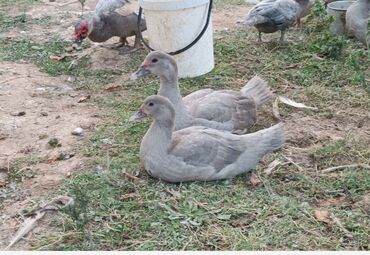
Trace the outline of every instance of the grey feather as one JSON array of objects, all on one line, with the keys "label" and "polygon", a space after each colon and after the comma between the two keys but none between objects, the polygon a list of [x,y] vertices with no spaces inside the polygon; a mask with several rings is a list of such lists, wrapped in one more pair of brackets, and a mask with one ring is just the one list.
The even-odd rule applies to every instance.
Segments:
[{"label": "grey feather", "polygon": [[370,12],[370,0],[359,0],[351,5],[346,12],[346,32],[348,35],[356,38],[368,48],[369,47],[368,24]]},{"label": "grey feather", "polygon": [[110,13],[114,11],[119,8],[123,7],[129,1],[125,0],[99,0],[95,8],[95,14],[99,16],[104,15],[102,14]]}]

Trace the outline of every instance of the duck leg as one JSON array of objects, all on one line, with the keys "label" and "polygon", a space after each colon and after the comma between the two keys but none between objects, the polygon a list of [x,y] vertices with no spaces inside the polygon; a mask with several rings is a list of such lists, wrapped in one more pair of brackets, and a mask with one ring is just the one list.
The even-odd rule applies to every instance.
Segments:
[{"label": "duck leg", "polygon": [[297,27],[301,28],[301,20],[299,17],[296,22]]},{"label": "duck leg", "polygon": [[260,31],[258,31],[258,42],[262,43],[262,32]]},{"label": "duck leg", "polygon": [[120,39],[118,43],[116,43],[111,46],[110,47],[110,48],[115,49],[128,45],[128,41],[127,41],[126,37],[120,37]]},{"label": "duck leg", "polygon": [[284,42],[284,40],[285,30],[281,30],[281,33],[280,42]]},{"label": "duck leg", "polygon": [[135,35],[134,48],[140,48],[141,44],[139,35],[137,34]]}]

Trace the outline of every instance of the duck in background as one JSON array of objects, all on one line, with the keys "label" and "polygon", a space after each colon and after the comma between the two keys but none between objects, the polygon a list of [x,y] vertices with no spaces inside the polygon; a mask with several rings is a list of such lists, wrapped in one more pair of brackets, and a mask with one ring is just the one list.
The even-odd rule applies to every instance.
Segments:
[{"label": "duck in background", "polygon": [[258,29],[259,42],[262,42],[262,33],[273,33],[277,31],[281,31],[280,41],[284,41],[284,36],[285,32],[304,12],[310,0],[264,0],[254,6],[249,12],[246,18],[237,23],[244,24],[250,26],[254,26]]},{"label": "duck in background", "polygon": [[369,47],[368,26],[370,11],[370,0],[357,0],[356,2],[350,5],[346,12],[346,32],[348,36],[357,38],[361,43],[365,45],[366,48],[370,48]]},{"label": "duck in background", "polygon": [[[139,32],[137,28],[137,13],[126,13],[125,7],[128,2],[127,0],[99,0],[95,8],[93,15],[82,19],[75,24],[75,40],[74,47],[77,48],[85,38],[89,38],[92,42],[104,42],[113,37],[116,36],[120,37],[120,42],[117,47],[128,45],[127,37],[135,36],[135,40],[134,47],[136,48],[140,46]],[[146,24],[143,19],[140,30],[142,31],[146,30]]]}]

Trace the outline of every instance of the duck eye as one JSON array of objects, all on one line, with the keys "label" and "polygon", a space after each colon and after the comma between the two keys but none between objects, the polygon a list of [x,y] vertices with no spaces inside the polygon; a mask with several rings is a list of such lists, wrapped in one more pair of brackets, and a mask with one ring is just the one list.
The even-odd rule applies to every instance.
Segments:
[{"label": "duck eye", "polygon": [[152,63],[155,63],[159,61],[157,60],[159,59],[155,58],[153,60],[152,58]]},{"label": "duck eye", "polygon": [[149,106],[153,106],[154,105],[151,101],[149,104]]}]

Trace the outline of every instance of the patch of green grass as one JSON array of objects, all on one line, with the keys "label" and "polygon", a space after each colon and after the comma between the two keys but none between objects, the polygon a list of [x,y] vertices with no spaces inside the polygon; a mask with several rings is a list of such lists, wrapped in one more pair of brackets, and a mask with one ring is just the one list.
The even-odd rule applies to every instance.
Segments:
[{"label": "patch of green grass", "polygon": [[245,5],[245,1],[243,0],[214,0],[213,2],[214,6],[219,8],[227,6],[240,5]]},{"label": "patch of green grass", "polygon": [[27,10],[31,8],[31,6],[37,4],[41,2],[38,0],[0,0],[0,9],[5,12],[13,9],[13,10],[15,9],[21,12],[25,12]]},{"label": "patch of green grass", "polygon": [[27,19],[25,14],[17,15],[19,16],[5,16],[1,14],[0,15],[0,32],[4,33],[5,32],[9,31],[12,28],[17,27],[20,25],[24,25]]},{"label": "patch of green grass", "polygon": [[9,170],[8,172],[10,180],[14,181],[19,182],[26,178],[31,178],[35,176],[36,172],[32,170],[31,166],[36,164],[43,160],[39,158],[36,154],[30,154],[30,155],[26,157],[18,158],[16,160],[12,161],[10,165],[9,166]]},{"label": "patch of green grass", "polygon": [[[45,43],[40,43],[27,39],[16,41],[0,40],[2,46],[0,50],[0,61],[11,61],[15,62],[20,61],[24,61],[33,63],[38,66],[40,70],[53,76],[62,75],[71,75],[76,77],[79,85],[88,88],[97,88],[101,89],[101,87],[95,85],[105,82],[103,85],[110,82],[117,73],[116,71],[102,70],[93,71],[88,69],[89,60],[86,56],[76,60],[74,56],[68,56],[65,52],[65,47],[70,46],[70,42],[62,40],[56,37],[49,39],[51,40]],[[66,54],[66,57],[60,61],[53,60],[49,56],[61,56]]]},{"label": "patch of green grass", "polygon": [[354,163],[370,164],[370,149],[366,140],[362,140],[359,138],[346,138],[348,139],[343,139],[332,142],[318,148],[315,148],[310,155],[314,161],[315,164],[321,169],[329,167],[333,165],[339,165],[348,164],[349,159]]}]

